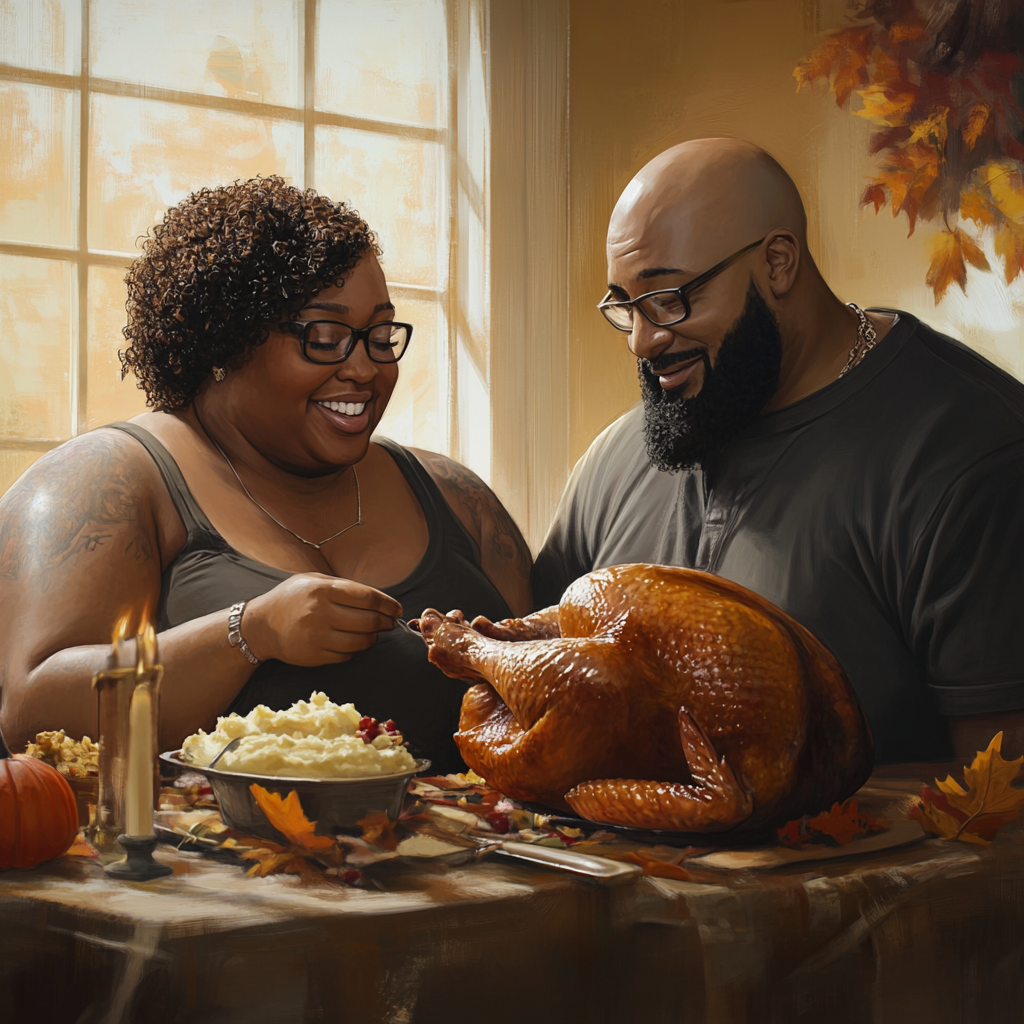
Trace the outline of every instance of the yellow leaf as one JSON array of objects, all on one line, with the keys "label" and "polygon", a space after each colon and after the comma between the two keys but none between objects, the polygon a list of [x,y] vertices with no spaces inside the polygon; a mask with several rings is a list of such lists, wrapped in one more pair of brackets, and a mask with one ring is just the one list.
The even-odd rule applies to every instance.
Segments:
[{"label": "yellow leaf", "polygon": [[914,93],[906,91],[896,93],[887,86],[873,85],[856,91],[863,102],[863,108],[855,112],[857,116],[873,120],[878,123],[894,127],[905,123],[916,98]]},{"label": "yellow leaf", "polygon": [[1007,284],[1012,283],[1024,268],[1024,229],[1011,222],[1004,222],[1003,226],[997,231],[995,238],[995,250],[997,255],[1004,260],[1004,274]]},{"label": "yellow leaf", "polygon": [[960,211],[961,218],[974,220],[980,227],[995,227],[1002,218],[1000,211],[980,192],[976,188],[961,194]]},{"label": "yellow leaf", "polygon": [[940,808],[932,804],[918,803],[911,810],[908,816],[919,821],[925,831],[945,839],[956,839],[960,834],[961,822]]},{"label": "yellow leaf", "polygon": [[309,870],[304,858],[300,855],[290,851],[278,852],[261,848],[243,853],[243,859],[257,861],[246,874],[250,877],[264,877],[278,873],[295,874],[303,874]]},{"label": "yellow leaf", "polygon": [[911,125],[911,135],[907,144],[923,140],[934,140],[939,147],[944,146],[947,138],[947,123],[949,108],[943,108],[934,112],[927,118]]},{"label": "yellow leaf", "polygon": [[1000,752],[1003,733],[998,732],[985,751],[979,751],[971,765],[964,770],[964,778],[968,788],[964,789],[949,776],[945,782],[936,782],[951,804],[972,819],[982,814],[1019,813],[1024,804],[1024,790],[1014,789],[1011,784],[1024,760],[1024,756],[1011,762],[1003,759]]},{"label": "yellow leaf", "polygon": [[972,108],[968,116],[967,124],[962,128],[962,136],[968,149],[972,149],[981,133],[987,124],[990,113],[990,107],[986,104],[978,104]]},{"label": "yellow leaf", "polygon": [[1024,222],[1024,179],[1022,179],[1020,164],[1014,161],[990,161],[981,168],[980,174],[988,189],[994,203],[1003,215],[1012,221]]},{"label": "yellow leaf", "polygon": [[960,237],[960,246],[963,256],[970,264],[978,269],[989,271],[990,266],[986,257],[983,252],[973,239],[965,233],[958,230],[958,234]]},{"label": "yellow leaf", "polygon": [[293,789],[285,799],[275,793],[271,793],[257,784],[252,784],[250,789],[259,806],[272,826],[285,836],[293,847],[297,847],[300,851],[312,854],[333,851],[336,845],[331,837],[316,835],[314,831],[316,823],[308,821],[303,813],[298,795]]},{"label": "yellow leaf", "polygon": [[929,248],[929,267],[926,277],[926,282],[933,291],[937,304],[950,285],[955,282],[965,291],[966,269],[960,245],[959,231],[941,231],[933,238]]}]

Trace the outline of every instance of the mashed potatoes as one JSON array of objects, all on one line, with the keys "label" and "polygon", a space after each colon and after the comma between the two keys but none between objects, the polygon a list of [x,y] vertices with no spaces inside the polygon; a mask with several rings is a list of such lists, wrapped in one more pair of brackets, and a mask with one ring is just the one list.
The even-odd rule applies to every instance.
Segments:
[{"label": "mashed potatoes", "polygon": [[351,703],[339,706],[331,702],[324,693],[316,692],[306,701],[298,701],[286,710],[274,711],[260,704],[244,717],[234,714],[218,719],[216,730],[209,734],[201,730],[185,740],[182,746],[182,760],[200,769],[208,765],[231,740],[243,736],[241,743],[217,762],[216,770],[262,775],[308,778],[337,778],[384,775],[416,770],[416,762],[402,743],[401,735],[363,718]]}]

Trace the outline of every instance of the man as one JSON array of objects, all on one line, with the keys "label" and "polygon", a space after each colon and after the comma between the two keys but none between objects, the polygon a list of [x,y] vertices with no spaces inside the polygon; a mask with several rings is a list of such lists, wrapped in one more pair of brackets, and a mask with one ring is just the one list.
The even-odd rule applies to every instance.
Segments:
[{"label": "man", "polygon": [[924,761],[971,755],[1004,728],[1004,755],[1024,751],[1024,387],[968,349],[901,312],[848,308],[831,292],[807,250],[804,211],[795,185],[770,155],[736,139],[703,139],[674,147],[647,164],[627,186],[612,213],[607,239],[609,290],[601,311],[622,332],[638,361],[642,402],[601,434],[575,468],[534,571],[537,605],[556,603],[567,583],[592,569],[629,562],[667,563],[707,571],[742,584],[778,605],[812,631],[839,659],[865,707],[879,761]]}]

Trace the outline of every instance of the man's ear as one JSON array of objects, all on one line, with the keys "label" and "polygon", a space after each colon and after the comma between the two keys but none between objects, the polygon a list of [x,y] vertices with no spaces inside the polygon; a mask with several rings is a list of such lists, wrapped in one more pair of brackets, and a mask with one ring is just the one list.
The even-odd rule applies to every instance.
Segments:
[{"label": "man's ear", "polygon": [[801,245],[795,234],[787,229],[780,229],[771,233],[766,247],[767,283],[774,297],[781,298],[794,286],[801,258]]}]

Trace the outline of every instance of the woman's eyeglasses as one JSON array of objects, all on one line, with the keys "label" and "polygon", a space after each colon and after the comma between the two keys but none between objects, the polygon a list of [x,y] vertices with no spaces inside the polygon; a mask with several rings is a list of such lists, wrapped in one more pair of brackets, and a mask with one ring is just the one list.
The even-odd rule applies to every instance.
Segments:
[{"label": "woman's eyeglasses", "polygon": [[408,347],[413,331],[412,324],[388,321],[359,330],[338,321],[328,320],[309,321],[290,321],[279,323],[279,327],[300,338],[303,356],[311,362],[323,364],[335,364],[343,362],[349,357],[359,341],[364,341],[369,358],[376,363],[394,363],[401,359]]},{"label": "woman's eyeglasses", "polygon": [[762,238],[736,252],[710,269],[679,288],[653,291],[642,295],[633,300],[612,300],[610,291],[597,306],[611,325],[621,331],[630,333],[634,325],[633,310],[637,309],[648,321],[656,326],[671,326],[685,321],[691,315],[690,293],[726,269],[746,253],[760,245],[766,238]]}]

